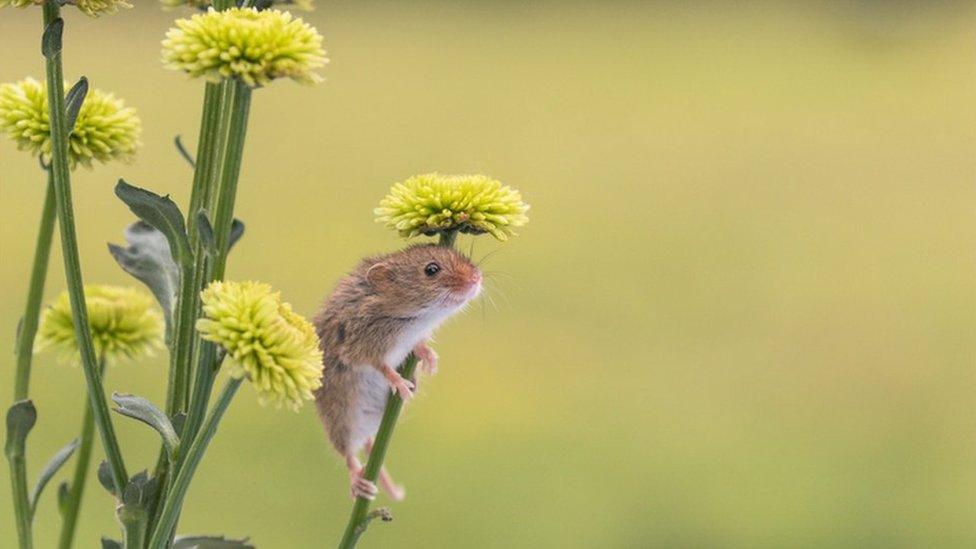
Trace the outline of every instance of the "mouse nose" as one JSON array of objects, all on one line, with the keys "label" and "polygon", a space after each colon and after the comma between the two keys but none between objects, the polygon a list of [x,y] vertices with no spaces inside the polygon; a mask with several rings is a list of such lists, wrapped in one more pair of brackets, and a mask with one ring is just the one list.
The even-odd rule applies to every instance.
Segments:
[{"label": "mouse nose", "polygon": [[469,282],[472,286],[479,283],[482,282],[482,275],[480,271],[476,269],[474,269],[469,276]]}]

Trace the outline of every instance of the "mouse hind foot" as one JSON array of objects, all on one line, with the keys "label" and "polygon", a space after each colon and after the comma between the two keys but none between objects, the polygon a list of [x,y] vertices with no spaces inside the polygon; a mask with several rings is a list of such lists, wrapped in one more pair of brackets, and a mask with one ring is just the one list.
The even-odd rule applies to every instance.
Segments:
[{"label": "mouse hind foot", "polygon": [[376,484],[363,477],[364,469],[359,460],[353,455],[346,455],[346,461],[350,477],[350,492],[353,499],[360,497],[370,500],[374,500],[378,492]]}]

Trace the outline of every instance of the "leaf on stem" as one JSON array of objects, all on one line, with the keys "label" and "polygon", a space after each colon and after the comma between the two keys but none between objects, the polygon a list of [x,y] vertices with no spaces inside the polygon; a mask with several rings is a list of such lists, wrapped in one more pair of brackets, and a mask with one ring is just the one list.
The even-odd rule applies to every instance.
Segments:
[{"label": "leaf on stem", "polygon": [[189,265],[192,260],[183,216],[178,207],[168,196],[158,195],[150,191],[133,186],[120,179],[115,188],[115,193],[130,209],[139,218],[162,233],[166,238],[176,263],[182,265]]},{"label": "leaf on stem", "polygon": [[216,242],[212,225],[210,221],[206,210],[202,209],[197,212],[196,221],[201,244],[207,256],[213,258],[216,254]]},{"label": "leaf on stem", "polygon": [[118,407],[113,410],[123,415],[140,421],[155,429],[161,436],[171,463],[173,463],[180,443],[180,439],[167,415],[146,399],[135,395],[113,393],[112,399]]},{"label": "leaf on stem", "polygon": [[8,410],[6,416],[6,422],[7,436],[5,446],[5,451],[8,457],[23,457],[26,439],[30,431],[36,423],[37,415],[36,408],[31,400],[21,400],[13,404]]},{"label": "leaf on stem", "polygon": [[67,508],[70,491],[69,482],[64,481],[59,484],[57,492],[57,499],[58,511],[63,516]]},{"label": "leaf on stem", "polygon": [[254,545],[248,543],[249,539],[245,538],[240,540],[230,539],[222,536],[178,536],[174,541],[171,549],[255,549]]},{"label": "leaf on stem", "polygon": [[69,459],[76,449],[79,443],[79,439],[74,439],[67,445],[57,452],[45,466],[41,472],[30,497],[30,513],[32,517],[36,510],[40,495],[53,476],[64,464]]},{"label": "leaf on stem", "polygon": [[[210,257],[215,257],[217,253],[217,247],[215,233],[207,211],[202,209],[198,212],[196,221],[199,235],[205,252]],[[243,222],[236,218],[232,220],[230,232],[228,236],[228,249],[231,249],[242,236],[245,230],[245,226]]]},{"label": "leaf on stem", "polygon": [[115,486],[111,468],[107,462],[108,461],[102,460],[97,469],[97,477],[100,484],[112,495],[117,497],[118,495]]},{"label": "leaf on stem", "polygon": [[69,133],[73,130],[79,113],[88,92],[89,86],[87,78],[83,76],[79,80],[68,92],[66,96],[65,106],[67,122],[67,128]]},{"label": "leaf on stem", "polygon": [[162,233],[143,221],[139,221],[126,228],[124,233],[127,247],[123,247],[113,244],[108,245],[109,251],[118,264],[128,273],[145,284],[153,294],[165,313],[168,333],[172,325],[174,306],[181,279],[180,269],[173,260],[168,241]]},{"label": "leaf on stem", "polygon": [[60,54],[62,49],[62,38],[64,25],[64,21],[59,17],[50,22],[45,28],[42,38],[42,55],[48,59],[51,59]]},{"label": "leaf on stem", "polygon": [[156,491],[157,483],[155,478],[149,476],[146,469],[131,478],[124,490],[120,501],[126,506],[144,508],[151,502]]},{"label": "leaf on stem", "polygon": [[176,135],[174,138],[174,144],[178,152],[181,156],[192,168],[196,168],[196,163],[193,157],[185,147],[182,142],[182,139],[180,135]]}]

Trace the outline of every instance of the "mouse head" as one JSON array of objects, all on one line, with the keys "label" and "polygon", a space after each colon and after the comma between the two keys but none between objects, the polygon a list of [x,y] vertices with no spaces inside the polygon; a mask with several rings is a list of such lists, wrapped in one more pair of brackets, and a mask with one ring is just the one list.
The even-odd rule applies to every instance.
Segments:
[{"label": "mouse head", "polygon": [[459,308],[478,295],[481,289],[482,277],[480,270],[464,255],[452,248],[434,245],[416,245],[383,257],[367,269],[366,278],[370,285],[385,297],[389,297],[391,306],[404,316],[414,316],[427,313],[448,312]]}]

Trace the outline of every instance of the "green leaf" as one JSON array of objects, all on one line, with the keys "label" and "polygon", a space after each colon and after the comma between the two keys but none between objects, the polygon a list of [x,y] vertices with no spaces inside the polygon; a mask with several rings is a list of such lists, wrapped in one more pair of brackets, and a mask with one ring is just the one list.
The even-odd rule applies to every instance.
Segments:
[{"label": "green leaf", "polygon": [[118,497],[118,494],[114,482],[112,471],[107,461],[103,460],[99,465],[97,469],[97,477],[100,484],[112,495]]},{"label": "green leaf", "polygon": [[198,211],[196,221],[202,247],[208,257],[213,257],[217,254],[216,242],[212,225],[210,221],[206,210],[202,209]]},{"label": "green leaf", "polygon": [[74,128],[78,115],[87,95],[89,87],[87,78],[83,76],[67,93],[65,105],[68,131],[70,133]]},{"label": "green leaf", "polygon": [[128,273],[146,285],[158,301],[165,314],[167,326],[167,333],[171,333],[177,292],[180,286],[181,274],[179,267],[174,261],[166,238],[162,233],[143,221],[139,221],[126,228],[124,233],[127,247],[123,247],[113,244],[108,245],[109,252],[121,267]]},{"label": "green leaf", "polygon": [[243,222],[235,218],[232,222],[228,243],[229,249],[233,247],[243,234],[245,230],[245,226]]},{"label": "green leaf", "polygon": [[37,415],[36,409],[31,400],[21,400],[13,404],[8,410],[6,416],[6,422],[7,436],[5,446],[6,455],[11,458],[23,456],[27,436],[36,423]]},{"label": "green leaf", "polygon": [[182,142],[182,139],[180,135],[176,135],[174,138],[174,144],[178,152],[181,156],[192,168],[196,168],[196,163],[193,157],[185,147]]},{"label": "green leaf", "polygon": [[37,482],[30,497],[30,512],[33,517],[36,510],[39,498],[44,489],[53,476],[64,464],[69,459],[76,449],[79,443],[79,439],[75,439],[57,452],[45,466],[40,474]]},{"label": "green leaf", "polygon": [[249,539],[245,538],[240,540],[228,539],[223,536],[178,536],[174,541],[171,549],[255,549],[255,546],[249,543]]},{"label": "green leaf", "polygon": [[51,59],[60,54],[62,49],[62,38],[64,25],[64,21],[59,17],[52,21],[45,27],[42,38],[42,53],[44,57]]},{"label": "green leaf", "polygon": [[62,481],[59,485],[57,491],[57,502],[59,513],[63,515],[67,508],[69,493],[70,495],[70,487],[68,481]]},{"label": "green leaf", "polygon": [[113,410],[119,413],[138,420],[155,429],[161,436],[171,463],[174,463],[180,440],[172,424],[166,414],[146,399],[135,395],[113,393],[112,399],[118,407]]},{"label": "green leaf", "polygon": [[191,255],[183,216],[178,207],[168,196],[161,196],[144,189],[133,186],[120,179],[115,188],[115,193],[130,209],[138,217],[162,233],[166,238],[175,261],[180,265],[189,265],[191,261]]},{"label": "green leaf", "polygon": [[[196,219],[198,230],[203,248],[208,257],[215,257],[217,250],[216,240],[213,227],[206,210],[201,209],[198,213]],[[232,249],[233,247],[243,234],[245,230],[245,224],[237,218],[233,219],[228,240],[228,249]]]},{"label": "green leaf", "polygon": [[149,476],[147,471],[145,470],[131,477],[123,492],[121,500],[124,505],[130,507],[145,508],[151,500],[156,490],[156,479]]},{"label": "green leaf", "polygon": [[103,537],[101,539],[101,545],[102,549],[123,549],[123,545],[119,542],[109,538]]}]

